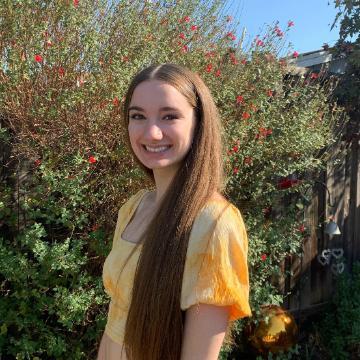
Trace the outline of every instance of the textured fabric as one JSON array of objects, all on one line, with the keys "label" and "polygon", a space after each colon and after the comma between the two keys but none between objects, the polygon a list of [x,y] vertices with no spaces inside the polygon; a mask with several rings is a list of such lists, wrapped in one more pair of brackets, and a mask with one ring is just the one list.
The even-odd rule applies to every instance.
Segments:
[{"label": "textured fabric", "polygon": [[[230,321],[243,317],[252,315],[249,304],[249,283],[247,261],[248,239],[243,219],[238,209],[232,204],[225,200],[210,200],[199,213],[195,220],[190,235],[182,284],[181,303],[181,309],[185,310],[194,304],[203,303],[224,306],[230,306]],[[126,319],[130,303],[130,296],[137,262],[141,249],[141,244],[128,262],[119,278],[120,271],[128,255],[135,245],[122,239],[121,235],[147,190],[143,189],[129,199],[119,210],[117,222],[111,251],[105,261],[103,269],[103,280],[105,291],[111,298],[105,333],[114,341],[122,345]]]}]

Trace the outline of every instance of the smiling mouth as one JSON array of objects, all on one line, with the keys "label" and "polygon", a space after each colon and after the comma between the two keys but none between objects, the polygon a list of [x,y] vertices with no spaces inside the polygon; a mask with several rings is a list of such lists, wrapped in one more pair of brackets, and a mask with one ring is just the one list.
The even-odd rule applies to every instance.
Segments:
[{"label": "smiling mouth", "polygon": [[161,146],[153,147],[149,147],[145,145],[142,145],[145,151],[151,153],[162,153],[166,151],[172,147],[172,145]]}]

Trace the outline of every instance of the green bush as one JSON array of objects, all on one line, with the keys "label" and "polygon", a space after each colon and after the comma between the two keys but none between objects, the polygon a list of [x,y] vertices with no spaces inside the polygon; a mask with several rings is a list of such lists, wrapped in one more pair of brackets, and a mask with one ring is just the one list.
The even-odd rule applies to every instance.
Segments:
[{"label": "green bush", "polygon": [[[106,301],[102,287],[101,278],[95,275],[87,265],[91,260],[89,248],[91,241],[97,242],[99,230],[91,232],[87,229],[89,209],[86,202],[85,193],[88,186],[84,180],[89,170],[89,165],[82,160],[83,171],[71,178],[66,173],[50,170],[46,162],[42,163],[31,177],[31,181],[27,185],[29,192],[28,196],[17,204],[19,211],[26,214],[26,225],[19,231],[17,213],[14,207],[10,187],[1,188],[0,219],[2,223],[2,235],[0,239],[0,276],[2,283],[2,296],[0,302],[0,316],[1,320],[0,347],[3,355],[12,355],[18,359],[29,359],[35,355],[42,358],[61,358],[82,359],[89,351],[87,346],[104,326],[104,315],[99,316],[99,307]],[[79,164],[78,156],[75,161]]]},{"label": "green bush", "polygon": [[354,264],[353,274],[345,273],[339,275],[336,290],[328,310],[323,319],[318,326],[326,349],[331,359],[341,360],[350,359],[352,353],[359,355],[360,345],[360,263]]}]

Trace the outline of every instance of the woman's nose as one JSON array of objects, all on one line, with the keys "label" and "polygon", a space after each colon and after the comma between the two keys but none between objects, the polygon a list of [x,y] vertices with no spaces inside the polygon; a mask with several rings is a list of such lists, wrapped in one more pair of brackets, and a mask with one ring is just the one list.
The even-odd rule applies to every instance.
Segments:
[{"label": "woman's nose", "polygon": [[144,134],[146,138],[155,139],[161,139],[163,136],[161,127],[159,125],[156,121],[149,120],[145,129],[145,134]]}]

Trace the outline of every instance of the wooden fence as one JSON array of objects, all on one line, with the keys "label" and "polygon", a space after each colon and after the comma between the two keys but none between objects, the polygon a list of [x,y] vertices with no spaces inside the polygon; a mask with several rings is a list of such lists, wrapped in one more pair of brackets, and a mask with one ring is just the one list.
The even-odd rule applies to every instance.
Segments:
[{"label": "wooden fence", "polygon": [[[285,307],[291,310],[296,315],[302,317],[315,311],[329,300],[333,293],[339,272],[345,271],[351,272],[354,262],[360,261],[360,155],[359,144],[360,125],[359,112],[350,114],[351,119],[344,134],[334,146],[326,170],[322,172],[321,178],[315,184],[310,206],[306,206],[305,213],[306,222],[311,232],[310,236],[303,241],[303,257],[289,260],[285,265],[288,270],[292,270],[292,275],[287,277],[283,286],[285,295],[291,290],[291,296],[285,296]],[[336,235],[329,235],[325,233],[325,223],[332,214],[342,234]],[[331,262],[326,262],[327,257]]]}]

